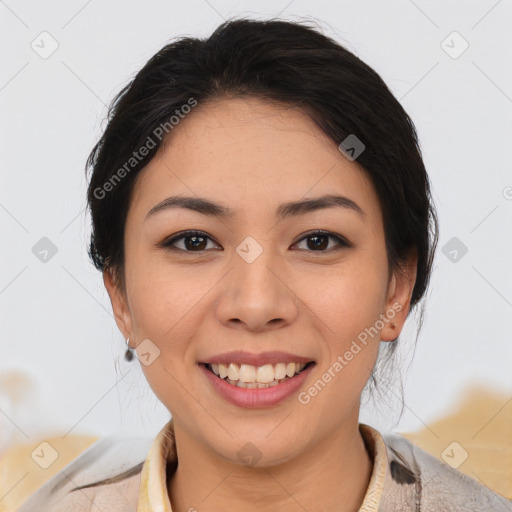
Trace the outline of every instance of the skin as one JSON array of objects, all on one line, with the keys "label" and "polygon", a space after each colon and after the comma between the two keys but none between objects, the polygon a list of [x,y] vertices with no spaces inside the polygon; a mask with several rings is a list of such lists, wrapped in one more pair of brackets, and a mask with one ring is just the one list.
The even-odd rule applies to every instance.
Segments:
[{"label": "skin", "polygon": [[[125,225],[125,265],[126,295],[115,286],[112,274],[105,269],[104,278],[119,329],[134,348],[148,337],[161,353],[149,366],[140,365],[153,391],[173,416],[179,464],[176,473],[168,477],[168,489],[173,512],[181,512],[193,507],[202,512],[223,510],[227,502],[232,510],[298,511],[359,510],[374,467],[358,429],[360,397],[376,360],[380,341],[391,341],[398,336],[406,319],[416,274],[416,260],[412,257],[405,262],[403,273],[389,272],[381,208],[370,180],[356,161],[349,161],[326,135],[298,109],[253,98],[225,98],[197,106],[171,133],[166,145],[138,176]],[[218,353],[241,349],[254,353],[270,350],[281,350],[308,357],[317,363],[300,391],[307,390],[349,347],[358,334],[392,309],[397,303],[403,307],[381,331],[307,404],[300,403],[295,394],[274,407],[247,409],[230,404],[214,390],[196,364]],[[280,204],[327,194],[345,195],[361,207],[364,216],[349,208],[333,207],[279,220],[274,213]],[[235,210],[234,218],[224,219],[180,208],[164,210],[144,220],[149,210],[170,195],[202,196]],[[175,251],[158,245],[187,228],[204,232],[209,238],[197,251],[189,238],[174,241]],[[249,264],[235,250],[248,235],[254,238],[264,251]],[[262,455],[256,466],[243,465],[236,454],[248,441],[254,444]],[[343,237],[351,244],[338,250],[336,238],[323,239],[326,245],[316,250],[310,232],[321,229]]]}]

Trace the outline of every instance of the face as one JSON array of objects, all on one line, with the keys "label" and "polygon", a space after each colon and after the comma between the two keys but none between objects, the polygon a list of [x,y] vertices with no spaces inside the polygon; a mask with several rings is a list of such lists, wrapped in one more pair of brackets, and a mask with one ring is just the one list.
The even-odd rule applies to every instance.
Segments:
[{"label": "face", "polygon": [[[274,464],[292,459],[348,426],[357,426],[360,396],[375,363],[380,342],[396,339],[406,317],[414,279],[414,262],[409,262],[408,272],[399,275],[389,271],[381,207],[370,180],[357,162],[348,160],[325,134],[298,109],[247,98],[231,98],[200,105],[172,131],[166,145],[139,175],[134,189],[125,227],[125,268],[126,296],[117,290],[108,271],[103,274],[120,330],[137,347],[142,369],[152,389],[173,416],[174,424],[216,455],[237,463],[241,446],[250,441],[258,448],[262,463]],[[203,365],[232,350],[256,355],[278,351],[273,365],[281,360],[314,361],[295,377],[266,389],[242,389],[222,381]],[[215,203],[217,209],[172,204],[150,211],[171,196],[189,197]],[[310,202],[325,196],[337,196],[338,200]],[[231,355],[231,363],[241,363],[241,355]],[[256,363],[256,370],[263,381],[268,368],[261,371]],[[252,381],[252,367],[244,370]],[[228,392],[219,392],[218,382]],[[306,204],[285,207],[308,200]]]}]

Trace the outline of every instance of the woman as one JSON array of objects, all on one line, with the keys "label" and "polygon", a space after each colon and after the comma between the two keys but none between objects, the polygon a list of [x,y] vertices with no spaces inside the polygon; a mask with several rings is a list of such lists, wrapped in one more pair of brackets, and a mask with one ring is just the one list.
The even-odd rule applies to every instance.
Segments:
[{"label": "woman", "polygon": [[428,181],[413,123],[377,73],[336,42],[303,25],[280,21],[235,20],[224,23],[206,40],[185,38],[164,46],[113,101],[106,130],[87,161],[92,173],[87,196],[92,216],[91,259],[103,275],[118,326],[136,356],[153,391],[173,416],[152,443],[104,439],[93,445],[30,498],[19,510],[90,510],[185,511],[251,510],[363,511],[512,510],[510,501],[424,452],[399,435],[384,435],[358,421],[361,395],[366,385],[378,385],[374,370],[377,360],[392,358],[406,317],[419,304],[427,289],[437,237],[437,223]]}]

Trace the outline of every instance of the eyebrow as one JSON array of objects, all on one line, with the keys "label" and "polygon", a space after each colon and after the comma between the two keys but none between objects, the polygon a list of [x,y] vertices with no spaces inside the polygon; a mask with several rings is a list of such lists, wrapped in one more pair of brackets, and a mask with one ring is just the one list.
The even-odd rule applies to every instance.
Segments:
[{"label": "eyebrow", "polygon": [[[279,206],[276,211],[276,216],[281,220],[287,217],[301,215],[322,209],[339,207],[354,211],[362,217],[367,216],[362,208],[354,201],[344,196],[334,195],[327,195],[319,197],[285,203]],[[235,211],[225,206],[216,203],[205,198],[180,196],[172,196],[165,199],[150,209],[146,216],[146,220],[159,212],[171,209],[182,208],[194,211],[209,216],[218,216],[224,218],[231,218],[235,216]]]}]

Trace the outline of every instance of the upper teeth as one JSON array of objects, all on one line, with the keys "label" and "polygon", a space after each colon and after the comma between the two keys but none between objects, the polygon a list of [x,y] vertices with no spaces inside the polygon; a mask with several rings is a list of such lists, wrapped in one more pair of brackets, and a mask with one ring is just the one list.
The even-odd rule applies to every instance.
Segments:
[{"label": "upper teeth", "polygon": [[279,363],[275,365],[268,364],[257,367],[252,365],[231,363],[229,364],[210,364],[212,371],[223,379],[227,377],[234,381],[239,380],[248,383],[252,382],[267,383],[293,376],[304,368],[307,363],[295,363]]}]

